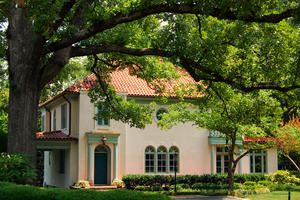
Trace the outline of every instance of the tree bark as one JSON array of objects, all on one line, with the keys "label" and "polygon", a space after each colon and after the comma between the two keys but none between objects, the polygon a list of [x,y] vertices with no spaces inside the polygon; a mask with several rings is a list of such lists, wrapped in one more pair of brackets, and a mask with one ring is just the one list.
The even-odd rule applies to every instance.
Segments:
[{"label": "tree bark", "polygon": [[25,11],[13,2],[9,18],[9,25],[7,34],[8,42],[8,47],[7,54],[9,66],[9,77],[10,85],[8,123],[8,147],[7,149],[8,153],[18,153],[27,154],[32,162],[34,168],[36,165],[36,140],[35,135],[36,131],[38,106],[40,94],[40,89],[39,85],[40,81],[40,51],[42,40],[43,39],[31,31],[32,23],[26,19]]},{"label": "tree bark", "polygon": [[229,158],[228,175],[228,180],[229,188],[230,192],[233,192],[234,188],[234,180],[235,166],[236,166],[234,162],[234,155],[235,147],[236,137],[236,133],[233,133],[233,134],[230,139],[231,139],[231,144],[229,149],[228,150]]},{"label": "tree bark", "polygon": [[293,164],[297,169],[299,172],[300,170],[300,169],[298,165],[296,163],[288,154],[284,154]]}]

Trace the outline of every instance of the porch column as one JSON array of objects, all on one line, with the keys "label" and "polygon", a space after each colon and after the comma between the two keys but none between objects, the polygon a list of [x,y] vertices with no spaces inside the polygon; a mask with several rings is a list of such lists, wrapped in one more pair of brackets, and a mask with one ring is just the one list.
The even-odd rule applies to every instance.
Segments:
[{"label": "porch column", "polygon": [[214,146],[215,145],[211,144],[211,174],[214,174],[215,172],[215,168],[214,170],[215,166],[215,155]]},{"label": "porch column", "polygon": [[114,180],[117,180],[118,178],[117,174],[118,170],[118,145],[116,142],[114,145],[114,171],[113,176],[114,174]]},{"label": "porch column", "polygon": [[92,181],[92,143],[88,143],[88,180],[91,181]]},{"label": "porch column", "polygon": [[[239,172],[241,175],[242,171],[242,160],[243,158],[239,160]],[[239,155],[243,154],[242,153],[242,150],[239,146]]]}]

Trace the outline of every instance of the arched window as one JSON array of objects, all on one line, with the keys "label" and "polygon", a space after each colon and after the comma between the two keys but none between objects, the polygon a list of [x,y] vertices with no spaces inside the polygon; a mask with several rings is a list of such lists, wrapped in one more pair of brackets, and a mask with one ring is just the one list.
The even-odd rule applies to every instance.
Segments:
[{"label": "arched window", "polygon": [[169,153],[169,172],[175,172],[175,165],[176,167],[176,171],[179,172],[179,151],[177,147],[173,146],[171,148],[170,146]]},{"label": "arched window", "polygon": [[147,146],[149,147],[146,147],[145,152],[145,172],[155,172],[155,148],[151,146]]},{"label": "arched window", "polygon": [[167,150],[164,146],[160,146],[157,150],[157,171],[158,173],[167,172]]}]

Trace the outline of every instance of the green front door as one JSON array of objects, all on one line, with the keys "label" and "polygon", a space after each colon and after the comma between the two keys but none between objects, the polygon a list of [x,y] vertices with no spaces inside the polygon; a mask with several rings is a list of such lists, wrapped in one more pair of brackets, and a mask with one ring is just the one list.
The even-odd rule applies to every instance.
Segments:
[{"label": "green front door", "polygon": [[100,149],[98,146],[95,150],[94,175],[94,184],[96,185],[103,184],[107,184],[107,178],[108,180],[107,173],[108,175],[107,164],[107,150],[104,146],[100,146]]}]

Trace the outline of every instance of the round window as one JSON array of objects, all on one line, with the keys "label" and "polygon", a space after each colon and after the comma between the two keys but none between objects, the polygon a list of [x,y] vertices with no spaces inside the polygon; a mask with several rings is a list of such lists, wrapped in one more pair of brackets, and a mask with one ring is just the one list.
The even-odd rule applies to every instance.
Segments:
[{"label": "round window", "polygon": [[158,121],[162,119],[162,114],[164,113],[168,113],[168,111],[164,108],[159,108],[156,113],[156,118]]}]

